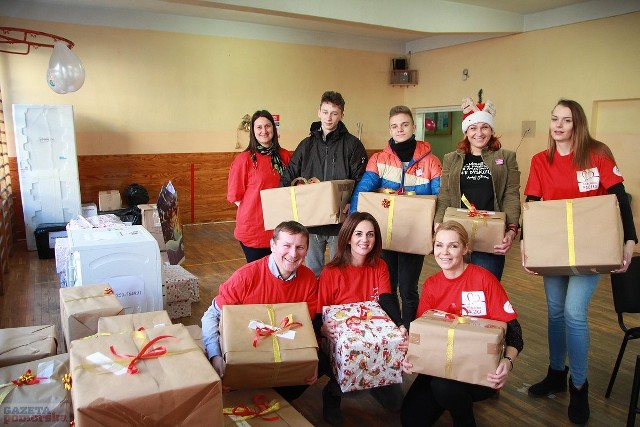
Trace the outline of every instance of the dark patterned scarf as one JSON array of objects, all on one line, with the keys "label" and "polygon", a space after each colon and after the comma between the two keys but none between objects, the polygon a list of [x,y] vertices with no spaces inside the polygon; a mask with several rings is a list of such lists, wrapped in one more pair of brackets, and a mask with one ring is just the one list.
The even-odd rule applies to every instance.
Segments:
[{"label": "dark patterned scarf", "polygon": [[[256,143],[256,148],[257,152],[263,155],[268,155],[271,157],[271,161],[273,169],[282,175],[284,169],[284,165],[280,156],[279,150],[277,150],[273,144],[271,146],[267,147],[262,146],[260,143]],[[253,159],[254,164],[257,164],[257,161],[255,153],[251,153],[252,161]]]}]

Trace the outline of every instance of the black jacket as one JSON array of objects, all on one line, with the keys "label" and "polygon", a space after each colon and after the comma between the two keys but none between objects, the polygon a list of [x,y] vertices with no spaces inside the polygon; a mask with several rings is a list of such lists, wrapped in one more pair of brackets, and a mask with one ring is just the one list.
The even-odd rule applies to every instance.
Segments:
[{"label": "black jacket", "polygon": [[[346,179],[352,179],[357,183],[365,172],[367,157],[366,151],[361,141],[349,132],[343,122],[339,122],[337,128],[328,134],[325,142],[323,135],[320,121],[311,124],[309,136],[299,143],[281,177],[280,186],[289,186],[292,181],[298,177],[310,178],[315,177],[323,181]],[[325,226],[311,227],[309,231],[314,234],[338,235],[340,224]]]}]

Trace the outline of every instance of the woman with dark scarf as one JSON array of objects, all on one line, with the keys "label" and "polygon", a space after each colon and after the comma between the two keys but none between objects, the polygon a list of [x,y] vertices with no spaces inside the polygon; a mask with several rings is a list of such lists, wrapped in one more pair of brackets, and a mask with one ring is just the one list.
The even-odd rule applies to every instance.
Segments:
[{"label": "woman with dark scarf", "polygon": [[238,207],[234,235],[239,241],[248,263],[259,259],[271,253],[270,240],[273,235],[273,231],[264,229],[262,206],[260,196],[260,190],[279,187],[282,171],[290,161],[291,155],[288,151],[279,146],[276,125],[273,117],[267,110],[259,110],[252,115],[250,126],[250,137],[248,147],[234,159],[229,170],[227,200]]},{"label": "woman with dark scarf", "polygon": [[[404,105],[391,108],[389,115],[390,139],[384,150],[373,155],[368,162],[366,171],[354,190],[351,201],[351,212],[356,211],[359,192],[371,192],[382,188],[400,192],[414,192],[418,195],[437,195],[440,187],[441,161],[432,153],[429,142],[417,141],[414,134],[416,128],[411,110]],[[397,291],[399,287],[402,304],[402,320],[407,330],[411,321],[415,319],[419,298],[417,285],[424,260],[424,255],[413,254],[388,250],[383,250],[381,256],[387,264],[390,274],[392,295],[398,304]]]}]

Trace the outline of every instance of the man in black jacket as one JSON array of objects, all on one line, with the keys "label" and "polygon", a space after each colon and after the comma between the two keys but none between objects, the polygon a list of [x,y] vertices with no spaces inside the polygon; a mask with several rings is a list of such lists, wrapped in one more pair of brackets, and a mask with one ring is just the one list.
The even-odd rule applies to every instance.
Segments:
[{"label": "man in black jacket", "polygon": [[[318,116],[320,121],[311,124],[309,136],[300,142],[293,155],[288,166],[284,171],[281,177],[281,186],[288,186],[296,177],[311,178],[315,177],[323,181],[349,179],[359,181],[364,173],[367,162],[367,154],[361,141],[349,132],[343,122],[345,100],[339,92],[327,91],[322,96]],[[324,255],[328,243],[330,250],[330,259],[334,256],[337,244],[337,236],[341,224],[334,224],[315,227],[309,227],[310,236],[309,247],[306,259],[306,264],[318,277],[324,265]]]}]

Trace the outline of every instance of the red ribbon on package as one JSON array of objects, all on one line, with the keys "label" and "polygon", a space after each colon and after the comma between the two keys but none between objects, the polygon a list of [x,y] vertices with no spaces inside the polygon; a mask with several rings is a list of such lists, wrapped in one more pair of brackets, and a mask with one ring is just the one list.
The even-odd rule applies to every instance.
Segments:
[{"label": "red ribbon on package", "polygon": [[237,405],[233,407],[223,409],[223,414],[228,416],[232,415],[237,418],[233,421],[242,421],[253,418],[259,417],[263,420],[268,421],[276,421],[281,418],[277,415],[269,417],[265,417],[265,415],[276,412],[280,409],[280,405],[279,401],[275,399],[267,402],[264,395],[258,394],[252,397],[252,402],[255,406],[254,408],[250,408],[249,406],[242,404]]},{"label": "red ribbon on package", "polygon": [[466,215],[469,217],[480,217],[484,218],[489,216],[488,212],[478,210],[473,203],[469,202],[469,201],[464,194],[463,194],[461,198],[462,201],[469,211],[470,212]]},{"label": "red ribbon on package", "polygon": [[29,385],[39,384],[41,380],[47,379],[44,377],[36,377],[29,368],[27,369],[24,374],[20,376],[17,380],[13,380],[11,381],[14,385],[18,386]]},{"label": "red ribbon on package", "polygon": [[372,311],[368,309],[364,306],[360,306],[359,311],[360,311],[359,315],[349,316],[345,321],[345,323],[349,329],[356,331],[358,330],[358,326],[364,321],[373,320],[377,319],[380,320],[386,320],[391,321],[390,317],[384,316],[373,316]]},{"label": "red ribbon on package", "polygon": [[275,333],[279,333],[284,331],[288,329],[293,329],[302,326],[302,322],[294,322],[291,315],[289,315],[282,319],[282,320],[278,326],[274,328],[270,327],[257,327],[255,331],[253,342],[253,347],[255,348],[258,342],[261,337],[266,337],[270,336]]},{"label": "red ribbon on package", "polygon": [[35,385],[40,384],[40,381],[48,378],[44,377],[38,377],[32,373],[31,369],[27,369],[24,374],[17,379],[9,382],[5,384],[0,384],[0,390],[5,389],[4,391],[0,392],[0,405],[9,393],[14,389],[22,386],[29,385]]},{"label": "red ribbon on package", "polygon": [[139,372],[139,368],[135,365],[138,360],[156,358],[167,353],[166,346],[161,346],[151,349],[154,344],[160,340],[167,338],[175,338],[174,336],[168,335],[161,335],[152,339],[146,344],[145,344],[137,355],[120,354],[116,352],[114,346],[110,346],[111,353],[120,358],[133,358],[128,366],[127,371],[130,374],[135,374]]}]

